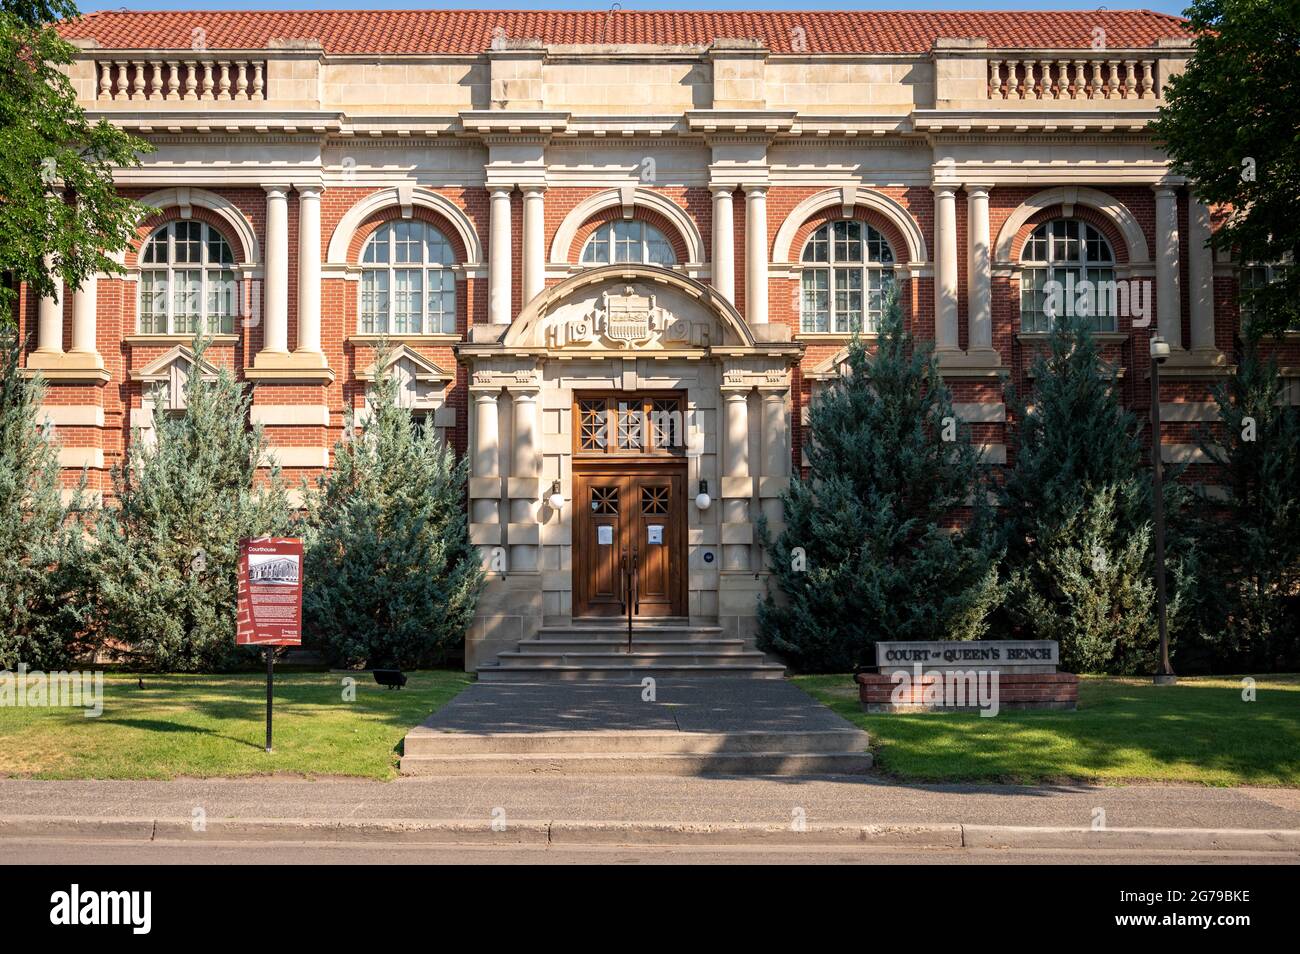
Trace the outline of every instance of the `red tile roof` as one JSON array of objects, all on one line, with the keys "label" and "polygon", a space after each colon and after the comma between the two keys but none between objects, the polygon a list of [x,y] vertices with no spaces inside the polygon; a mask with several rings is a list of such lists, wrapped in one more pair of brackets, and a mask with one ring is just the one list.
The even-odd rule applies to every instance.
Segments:
[{"label": "red tile roof", "polygon": [[1149,11],[905,12],[696,12],[456,11],[237,11],[97,12],[60,27],[66,38],[92,38],[106,49],[192,49],[199,29],[208,49],[262,49],[275,39],[319,40],[328,54],[410,53],[477,53],[488,49],[497,30],[507,38],[535,38],[550,44],[633,44],[706,45],[718,38],[762,39],[773,52],[846,53],[918,53],[929,49],[936,37],[986,38],[993,47],[1088,48],[1097,27],[1104,28],[1106,44],[1112,48],[1152,46],[1159,38],[1188,36],[1182,19]]}]

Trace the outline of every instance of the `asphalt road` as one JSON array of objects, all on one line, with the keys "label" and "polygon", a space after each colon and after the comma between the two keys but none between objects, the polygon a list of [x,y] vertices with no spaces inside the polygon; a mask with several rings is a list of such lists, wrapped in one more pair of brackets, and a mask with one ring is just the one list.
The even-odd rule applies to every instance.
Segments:
[{"label": "asphalt road", "polygon": [[206,845],[153,843],[131,844],[89,840],[0,841],[0,865],[173,864],[579,864],[734,864],[867,864],[871,865],[962,864],[1153,865],[1300,864],[1300,853],[1271,852],[1262,853],[1179,851],[1174,852],[1087,850],[920,850],[813,848],[764,848],[560,847],[389,846],[259,843]]}]

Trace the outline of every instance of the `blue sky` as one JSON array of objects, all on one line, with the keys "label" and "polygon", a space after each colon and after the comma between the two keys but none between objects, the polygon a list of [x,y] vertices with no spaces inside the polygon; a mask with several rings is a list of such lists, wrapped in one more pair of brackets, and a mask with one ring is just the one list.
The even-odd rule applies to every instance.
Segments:
[{"label": "blue sky", "polygon": [[[1120,3],[1104,5],[1066,0],[912,0],[898,3],[865,3],[843,0],[839,2],[787,0],[765,3],[754,0],[711,0],[696,3],[667,0],[621,0],[623,10],[719,10],[724,9],[835,10],[1041,10],[1146,9],[1179,15],[1187,4],[1187,0],[1149,0],[1143,3]],[[531,0],[504,0],[494,3],[465,0],[444,4],[423,4],[409,0],[326,0],[191,0],[120,0],[102,3],[84,0],[80,5],[83,12],[99,10],[189,10],[418,9],[430,8],[513,10],[558,9],[608,10],[611,0],[567,0],[563,2]]]}]

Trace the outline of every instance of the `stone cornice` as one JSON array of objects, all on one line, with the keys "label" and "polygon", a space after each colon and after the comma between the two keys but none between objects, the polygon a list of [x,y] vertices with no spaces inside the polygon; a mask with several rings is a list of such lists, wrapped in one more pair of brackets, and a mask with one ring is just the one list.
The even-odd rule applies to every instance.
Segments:
[{"label": "stone cornice", "polygon": [[993,107],[986,109],[915,109],[910,117],[916,130],[930,134],[943,133],[999,132],[1004,133],[1078,133],[1143,132],[1158,114],[1154,108],[1126,110],[1071,111],[1067,105],[1060,109],[1009,109]]}]

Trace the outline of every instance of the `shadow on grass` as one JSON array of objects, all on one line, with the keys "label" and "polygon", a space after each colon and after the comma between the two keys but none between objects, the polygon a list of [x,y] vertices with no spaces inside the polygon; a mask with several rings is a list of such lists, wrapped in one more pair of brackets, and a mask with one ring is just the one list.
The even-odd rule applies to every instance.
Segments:
[{"label": "shadow on grass", "polygon": [[179,722],[170,722],[154,719],[144,719],[101,717],[100,721],[105,723],[148,732],[204,735],[260,750],[265,747],[260,744],[195,724]]},{"label": "shadow on grass", "polygon": [[1260,678],[1255,702],[1242,701],[1242,686],[1226,679],[1207,684],[1185,681],[1172,688],[1113,679],[1083,678],[1080,684],[1080,705],[1078,711],[1005,711],[990,719],[971,713],[863,713],[850,676],[801,677],[798,684],[873,736],[882,770],[910,779],[969,779],[1010,780],[1147,778],[1225,784],[1300,784],[1300,683],[1293,678]]},{"label": "shadow on grass", "polygon": [[[473,682],[467,674],[439,672],[435,674],[412,673],[406,688],[391,692],[366,681],[372,678],[367,672],[355,674],[354,699],[344,698],[344,675],[315,673],[278,675],[274,684],[274,706],[276,713],[288,717],[310,717],[314,714],[349,711],[382,725],[405,728],[414,726]],[[106,686],[106,717],[111,709],[146,711],[153,708],[186,710],[204,719],[249,721],[265,718],[265,674],[238,674],[211,676],[178,674],[145,676],[146,689],[140,690],[128,680]],[[182,720],[174,731],[182,731],[185,724]]]}]

